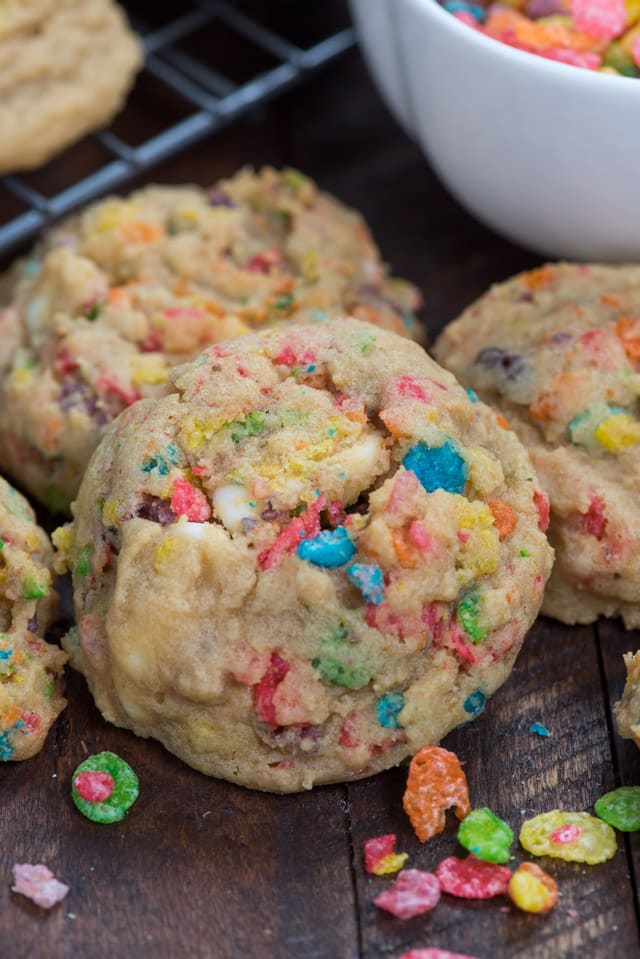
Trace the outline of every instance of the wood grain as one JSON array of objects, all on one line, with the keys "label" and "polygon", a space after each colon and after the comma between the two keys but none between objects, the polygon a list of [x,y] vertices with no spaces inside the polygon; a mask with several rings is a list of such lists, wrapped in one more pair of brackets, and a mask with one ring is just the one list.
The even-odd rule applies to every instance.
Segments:
[{"label": "wood grain", "polygon": [[[371,900],[389,881],[364,874],[361,847],[366,838],[388,832],[398,833],[398,849],[410,852],[410,866],[432,870],[445,855],[458,854],[453,816],[443,834],[422,847],[400,808],[407,770],[400,768],[350,786],[324,787],[300,796],[272,797],[206,778],[182,764],[160,747],[103,722],[78,675],[69,676],[69,706],[38,758],[0,767],[0,955],[17,959],[182,959],[394,959],[410,948],[431,945],[465,952],[483,959],[626,959],[639,953],[637,881],[640,849],[637,837],[621,838],[615,859],[597,868],[545,860],[562,893],[557,908],[545,918],[521,915],[504,899],[482,903],[457,901],[445,895],[433,914],[403,922],[377,911]],[[157,171],[156,181],[207,183],[245,163],[295,164],[364,213],[394,270],[418,283],[425,292],[425,320],[432,335],[491,283],[538,262],[533,255],[501,239],[470,218],[441,187],[418,149],[400,132],[378,99],[358,54],[354,53],[259,115],[226,130]],[[451,734],[445,744],[464,760],[474,804],[490,806],[517,830],[525,817],[555,808],[588,810],[600,794],[618,784],[640,782],[640,753],[615,735],[609,706],[623,688],[622,651],[638,646],[638,637],[624,632],[618,622],[573,629],[543,619],[532,629],[512,677],[475,722]],[[141,781],[141,796],[124,823],[102,828],[82,819],[71,803],[68,786],[73,769],[87,753],[110,748],[131,762]],[[62,906],[47,914],[9,890],[10,867],[14,861],[46,862],[72,889]],[[163,107],[158,101],[137,103],[119,123],[120,134],[152,119]],[[532,722],[542,722],[553,734],[545,739],[530,732]],[[527,858],[515,842],[514,863]]]}]

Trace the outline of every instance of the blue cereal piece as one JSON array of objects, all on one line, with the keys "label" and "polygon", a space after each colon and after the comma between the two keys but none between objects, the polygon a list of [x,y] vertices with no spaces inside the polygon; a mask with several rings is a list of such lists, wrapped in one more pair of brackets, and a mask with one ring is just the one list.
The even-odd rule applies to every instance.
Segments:
[{"label": "blue cereal piece", "polygon": [[549,737],[551,734],[549,730],[543,725],[535,721],[530,727],[530,732],[538,735],[542,737]]},{"label": "blue cereal piece", "polygon": [[486,18],[486,11],[481,5],[469,2],[465,0],[445,0],[444,9],[449,13],[453,14],[461,12],[468,13],[479,23],[483,23]]},{"label": "blue cereal piece", "polygon": [[466,391],[468,397],[472,403],[476,404],[479,402],[479,398],[476,392],[469,386]]},{"label": "blue cereal piece", "polygon": [[356,552],[356,548],[351,540],[347,531],[343,526],[339,526],[332,530],[327,530],[312,538],[304,539],[297,548],[297,555],[302,559],[324,568],[335,568],[343,565],[349,561]]},{"label": "blue cereal piece", "polygon": [[401,724],[398,717],[404,706],[404,696],[399,692],[392,692],[386,694],[377,701],[376,706],[376,716],[379,723],[386,728],[394,729],[401,728]]},{"label": "blue cereal piece", "polygon": [[411,447],[403,459],[403,466],[408,470],[414,472],[423,487],[430,493],[439,488],[451,493],[462,495],[469,471],[468,465],[458,452],[451,440],[447,439],[443,445],[438,447],[431,447],[421,442]]},{"label": "blue cereal piece", "polygon": [[486,698],[482,691],[478,689],[473,692],[469,696],[464,702],[463,707],[470,717],[474,717],[480,714],[483,710],[486,702]]},{"label": "blue cereal piece", "polygon": [[384,595],[384,581],[382,572],[380,568],[377,564],[361,564],[357,563],[350,566],[347,571],[348,578],[360,591],[366,602],[377,605],[382,602]]}]

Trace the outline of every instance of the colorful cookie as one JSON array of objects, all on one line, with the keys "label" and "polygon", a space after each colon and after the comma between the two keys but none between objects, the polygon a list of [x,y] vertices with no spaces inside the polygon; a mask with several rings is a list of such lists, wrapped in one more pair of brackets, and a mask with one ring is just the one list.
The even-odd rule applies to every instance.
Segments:
[{"label": "colorful cookie", "polygon": [[109,422],[134,400],[164,393],[171,367],[194,357],[206,346],[246,332],[253,327],[295,320],[318,323],[348,310],[361,318],[400,332],[417,331],[412,311],[420,301],[416,290],[407,283],[389,278],[362,217],[328,195],[298,171],[265,169],[258,175],[246,169],[207,192],[195,187],[150,187],[124,199],[110,198],[53,230],[41,250],[16,267],[13,290],[0,313],[0,463],[48,507],[64,511],[75,494],[90,456]]},{"label": "colorful cookie", "polygon": [[550,539],[556,551],[556,561],[542,610],[566,623],[591,623],[598,615],[621,616],[628,628],[640,627],[640,569],[637,562],[640,531],[640,266],[614,266],[555,264],[522,274],[492,289],[446,329],[434,347],[437,358],[486,401],[498,407],[528,449],[551,505]]},{"label": "colorful cookie", "polygon": [[[106,719],[160,740],[173,752],[201,771],[260,789],[289,792],[326,782],[360,778],[395,764],[477,714],[478,696],[487,697],[507,678],[525,634],[538,610],[553,556],[539,525],[536,481],[526,453],[513,433],[506,431],[415,343],[354,319],[321,325],[278,328],[212,347],[192,363],[174,370],[165,397],[134,404],[114,422],[94,455],[74,506],[74,522],[56,532],[55,541],[72,572],[78,626],[64,641],[74,666],[83,672]],[[515,518],[513,531],[501,537],[490,504],[507,503]]]},{"label": "colorful cookie", "polygon": [[91,131],[107,124],[120,109],[142,61],[141,44],[129,28],[123,12],[112,0],[60,0],[56,3],[26,1],[3,3],[0,12],[0,173],[40,166],[59,151]]},{"label": "colorful cookie", "polygon": [[624,655],[624,659],[627,672],[627,677],[621,700],[615,704],[614,710],[618,731],[623,738],[632,739],[640,748],[640,650],[634,654],[630,652]]},{"label": "colorful cookie", "polygon": [[65,705],[61,692],[61,678],[66,657],[62,650],[45,642],[43,637],[55,609],[51,575],[52,550],[45,533],[36,525],[34,514],[25,499],[0,477],[0,761],[28,759],[39,751],[50,727]]}]

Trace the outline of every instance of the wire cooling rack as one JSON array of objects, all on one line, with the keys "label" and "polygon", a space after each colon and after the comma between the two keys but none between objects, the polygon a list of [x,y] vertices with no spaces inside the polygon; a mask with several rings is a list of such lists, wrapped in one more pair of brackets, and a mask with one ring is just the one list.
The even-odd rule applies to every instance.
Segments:
[{"label": "wire cooling rack", "polygon": [[64,184],[65,157],[68,168],[78,169],[69,161],[77,146],[38,172],[0,178],[0,253],[9,252],[59,217],[106,192],[115,189],[298,84],[355,45],[355,39],[344,2],[316,5],[316,16],[301,15],[299,0],[202,0],[190,3],[182,1],[135,0],[125,4],[132,24],[141,37],[146,53],[145,67],[136,84],[131,100],[142,86],[153,87],[153,98],[172,105],[160,127],[137,142],[123,115],[108,129],[92,135],[82,142],[81,178]]}]

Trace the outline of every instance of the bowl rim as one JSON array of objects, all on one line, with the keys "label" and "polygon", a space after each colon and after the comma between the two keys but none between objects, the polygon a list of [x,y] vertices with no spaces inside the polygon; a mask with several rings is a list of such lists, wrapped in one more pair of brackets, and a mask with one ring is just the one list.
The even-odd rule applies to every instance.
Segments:
[{"label": "bowl rim", "polygon": [[[475,30],[445,10],[439,0],[407,0],[418,9],[440,21],[442,27],[465,37],[467,41],[495,57],[502,57],[505,61],[521,68],[525,67],[534,73],[543,74],[567,84],[585,84],[611,91],[616,88],[610,85],[616,84],[620,94],[624,96],[630,95],[640,97],[640,78],[613,75],[551,60],[537,54],[511,46]],[[637,84],[636,93],[632,93],[633,87],[629,84]],[[628,81],[627,85],[619,82]]]}]

